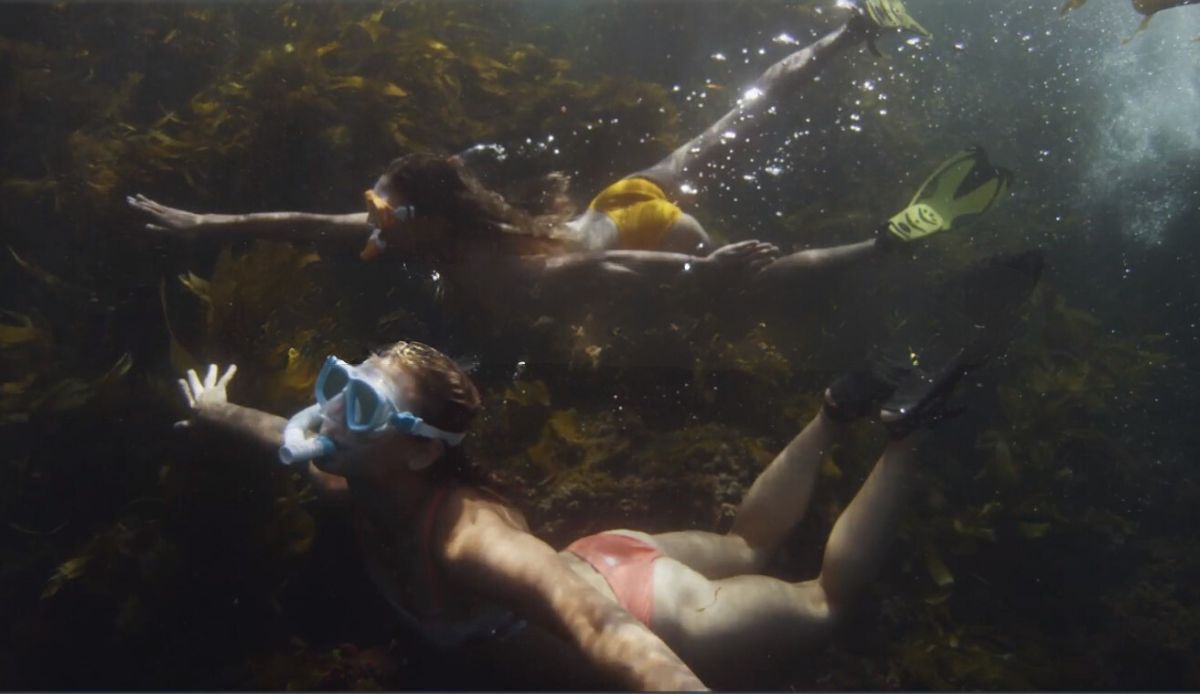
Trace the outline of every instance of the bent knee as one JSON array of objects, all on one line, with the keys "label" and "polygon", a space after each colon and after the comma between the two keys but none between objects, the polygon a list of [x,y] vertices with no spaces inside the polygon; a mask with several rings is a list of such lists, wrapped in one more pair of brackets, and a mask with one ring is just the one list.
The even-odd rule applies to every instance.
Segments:
[{"label": "bent knee", "polygon": [[834,626],[844,617],[848,602],[832,595],[822,579],[820,578],[805,583],[812,586],[811,597],[811,604],[814,616],[819,617],[830,627]]}]

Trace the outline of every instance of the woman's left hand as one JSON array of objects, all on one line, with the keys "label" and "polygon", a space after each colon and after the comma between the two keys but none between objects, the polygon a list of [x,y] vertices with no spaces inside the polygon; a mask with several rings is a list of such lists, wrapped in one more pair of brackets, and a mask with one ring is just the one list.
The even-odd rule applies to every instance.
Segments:
[{"label": "woman's left hand", "polygon": [[[190,409],[195,413],[201,405],[228,404],[227,391],[227,386],[238,370],[236,365],[231,364],[227,370],[218,377],[219,369],[217,365],[209,364],[205,378],[202,382],[195,369],[188,369],[186,377],[178,381]],[[176,427],[189,427],[191,423],[190,419],[176,423]]]},{"label": "woman's left hand", "polygon": [[701,261],[704,266],[714,270],[731,271],[743,271],[756,272],[772,262],[778,257],[778,248],[773,244],[756,240],[747,240],[726,245],[715,250]]},{"label": "woman's left hand", "polygon": [[141,194],[126,197],[127,204],[146,218],[145,230],[189,236],[193,235],[204,225],[205,215],[195,213],[161,204]]}]

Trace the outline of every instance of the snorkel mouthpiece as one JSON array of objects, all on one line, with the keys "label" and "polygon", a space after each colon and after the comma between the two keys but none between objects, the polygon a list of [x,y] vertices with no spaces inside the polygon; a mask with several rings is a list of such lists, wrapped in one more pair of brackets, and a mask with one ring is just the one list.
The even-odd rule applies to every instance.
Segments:
[{"label": "snorkel mouthpiece", "polygon": [[310,431],[314,431],[319,427],[321,418],[320,408],[319,404],[313,404],[299,412],[288,421],[283,434],[283,444],[279,451],[279,459],[284,465],[302,464],[311,460],[330,455],[337,449],[331,438],[321,435],[309,435]]},{"label": "snorkel mouthpiece", "polygon": [[360,253],[360,259],[369,262],[379,257],[386,250],[387,244],[382,238],[382,230],[375,227],[365,246]]}]

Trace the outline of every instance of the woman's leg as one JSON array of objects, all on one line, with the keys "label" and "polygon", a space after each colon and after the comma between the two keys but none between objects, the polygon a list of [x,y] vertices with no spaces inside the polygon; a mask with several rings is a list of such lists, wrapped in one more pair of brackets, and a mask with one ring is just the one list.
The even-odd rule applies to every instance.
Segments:
[{"label": "woman's leg", "polygon": [[[840,612],[873,577],[882,563],[915,471],[912,437],[891,442],[854,498],[837,520],[827,543],[821,574],[817,580],[791,583],[763,575],[743,575],[720,579],[710,578],[674,559],[658,559],[654,576],[655,606],[652,628],[706,681],[715,682],[724,672],[759,663],[774,665],[827,635]],[[778,536],[768,524],[759,520],[778,507],[771,497],[757,503],[758,513],[742,522],[746,532],[767,542]],[[765,490],[753,494],[761,497],[769,487],[794,488],[799,484],[779,473],[775,479],[755,482]]]},{"label": "woman's leg", "polygon": [[759,571],[788,533],[803,517],[810,502],[821,463],[837,432],[838,425],[821,410],[756,479],[741,503],[731,531],[725,535],[700,531],[680,531],[653,535],[651,539],[665,554],[708,578],[716,579]]},{"label": "woman's leg", "polygon": [[895,531],[901,508],[906,501],[916,470],[914,455],[916,435],[890,442],[874,468],[849,505],[838,517],[827,541],[818,582],[830,609],[836,611],[850,603],[858,592],[876,576]]},{"label": "woman's leg", "polygon": [[[880,416],[892,439],[858,492],[836,521],[826,544],[821,571],[816,580],[792,584],[766,576],[744,575],[714,580],[674,559],[659,559],[654,572],[654,630],[701,674],[735,668],[734,664],[788,658],[804,644],[825,633],[875,575],[883,562],[916,471],[914,452],[917,432],[932,427],[949,415],[947,400],[964,374],[983,360],[964,349],[935,371],[909,370],[897,374],[883,369],[841,377],[828,391],[820,420],[848,420],[871,411],[881,402]],[[759,520],[776,508],[771,498],[756,502],[757,488],[746,498],[753,512],[738,523],[744,540],[767,546],[778,536]],[[755,487],[795,487],[795,481],[762,479]]]},{"label": "woman's leg", "polygon": [[768,110],[779,98],[792,92],[813,79],[834,56],[868,38],[875,28],[865,16],[858,10],[851,21],[808,46],[789,55],[771,66],[746,90],[736,106],[703,132],[678,148],[656,165],[634,174],[653,180],[665,189],[672,190],[680,185],[687,174],[693,174],[716,157],[717,147],[731,141],[726,135],[732,131],[743,138],[745,130],[757,128],[768,115]]}]

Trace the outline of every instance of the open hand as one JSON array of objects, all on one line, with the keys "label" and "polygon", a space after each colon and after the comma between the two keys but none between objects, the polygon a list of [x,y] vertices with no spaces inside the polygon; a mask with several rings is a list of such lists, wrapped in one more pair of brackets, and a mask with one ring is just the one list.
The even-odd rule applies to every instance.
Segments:
[{"label": "open hand", "polygon": [[726,245],[717,249],[702,260],[703,266],[715,270],[756,272],[772,262],[778,257],[779,252],[777,247],[773,244],[756,240],[748,240]]},{"label": "open hand", "polygon": [[[218,377],[219,369],[217,365],[209,364],[205,378],[202,382],[195,369],[188,369],[186,377],[178,381],[190,409],[194,412],[202,404],[212,405],[228,403],[226,387],[237,371],[237,366],[231,364],[225,372]],[[190,419],[178,422],[175,427],[190,427]]]},{"label": "open hand", "polygon": [[145,224],[145,229],[153,231],[160,231],[185,235],[194,233],[203,224],[203,215],[166,206],[148,198],[141,194],[126,197],[127,204],[132,208],[145,216],[150,221]]}]

